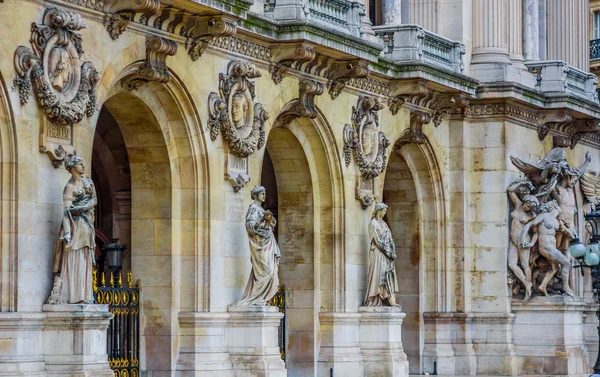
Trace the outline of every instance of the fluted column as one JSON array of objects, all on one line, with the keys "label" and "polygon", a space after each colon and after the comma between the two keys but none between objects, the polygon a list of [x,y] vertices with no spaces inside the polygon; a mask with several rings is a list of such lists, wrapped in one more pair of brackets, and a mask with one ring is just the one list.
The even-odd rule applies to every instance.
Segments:
[{"label": "fluted column", "polygon": [[382,0],[382,5],[383,25],[400,25],[402,22],[402,0]]},{"label": "fluted column", "polygon": [[539,54],[539,30],[540,26],[539,21],[539,7],[538,0],[523,0],[523,56],[525,60],[531,61],[540,59]]},{"label": "fluted column", "polygon": [[508,47],[508,11],[509,0],[473,0],[473,53],[472,64],[485,63],[510,63]]},{"label": "fluted column", "polygon": [[585,71],[589,71],[589,45],[588,28],[589,22],[588,18],[589,4],[589,0],[547,0],[547,54],[548,60],[562,60],[575,67]]},{"label": "fluted column", "polygon": [[509,0],[508,7],[509,22],[508,23],[508,43],[509,57],[513,64],[525,68],[523,62],[524,62],[523,51],[523,0]]},{"label": "fluted column", "polygon": [[419,25],[428,30],[437,33],[438,27],[437,17],[438,9],[438,4],[439,0],[410,0],[410,23]]}]

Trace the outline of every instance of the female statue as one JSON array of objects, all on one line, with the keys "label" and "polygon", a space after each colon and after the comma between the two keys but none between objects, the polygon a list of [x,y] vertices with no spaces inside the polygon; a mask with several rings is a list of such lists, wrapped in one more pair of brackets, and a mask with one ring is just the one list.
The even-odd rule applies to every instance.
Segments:
[{"label": "female statue", "polygon": [[[518,189],[523,186],[527,186],[528,190],[533,190],[533,185],[527,180],[519,180],[510,185],[507,190],[509,196],[515,207],[511,214],[510,241],[508,252],[508,265],[511,270],[523,285],[525,291],[524,300],[528,300],[531,296],[532,290],[532,271],[529,265],[530,253],[530,248],[522,248],[519,240],[523,227],[531,220],[535,217],[534,211],[539,207],[539,201],[535,196],[528,194],[523,196],[523,200],[520,199],[517,193]],[[537,233],[535,233],[532,240],[528,233],[525,240],[535,245],[537,238]],[[521,266],[517,265],[520,261]]]},{"label": "female statue", "polygon": [[82,157],[74,155],[65,162],[65,166],[72,176],[66,185],[63,193],[64,213],[55,250],[54,272],[59,273],[62,280],[62,286],[59,296],[58,303],[82,303],[89,304],[93,303],[92,270],[95,263],[94,255],[95,245],[94,216],[94,208],[97,203],[95,188],[91,179],[84,177],[85,169]]},{"label": "female statue", "polygon": [[388,205],[381,203],[376,203],[373,215],[369,227],[370,247],[368,261],[368,272],[366,292],[364,303],[365,306],[383,306],[384,303],[390,306],[397,306],[396,301],[395,294],[398,290],[398,286],[395,268],[395,263],[396,253],[395,246],[390,229],[383,219],[387,211]]},{"label": "female statue", "polygon": [[266,305],[273,296],[277,293],[279,284],[278,275],[278,270],[280,254],[280,250],[275,238],[273,231],[276,224],[276,220],[270,211],[265,211],[262,206],[266,198],[266,189],[262,186],[255,186],[251,192],[251,196],[254,201],[249,207],[246,217],[246,230],[248,234],[251,254],[251,262],[252,268],[248,282],[242,299],[234,305],[250,306],[251,305]]}]

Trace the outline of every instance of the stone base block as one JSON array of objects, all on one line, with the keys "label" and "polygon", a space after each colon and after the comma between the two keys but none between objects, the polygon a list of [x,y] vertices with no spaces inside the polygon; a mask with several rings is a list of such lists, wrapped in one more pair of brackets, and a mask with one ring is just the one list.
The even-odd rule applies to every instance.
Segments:
[{"label": "stone base block", "polygon": [[513,331],[515,350],[518,360],[518,368],[522,374],[540,376],[544,375],[577,376],[589,375],[589,368],[583,333],[583,314],[585,306],[581,298],[564,296],[537,296],[526,302],[518,300],[512,300],[512,310],[516,316]]},{"label": "stone base block", "polygon": [[374,376],[407,377],[409,373],[409,364],[403,348],[401,337],[401,327],[403,320],[406,316],[399,307],[359,307],[360,318],[359,331],[360,348],[362,353],[365,376]]},{"label": "stone base block", "polygon": [[345,313],[323,312],[319,314],[321,330],[321,342],[318,363],[318,376],[364,377],[364,370],[363,359],[359,339],[359,328],[361,315],[358,313]]},{"label": "stone base block", "polygon": [[42,313],[0,313],[0,376],[4,377],[25,376],[45,376],[44,360],[43,355],[42,326],[45,315]]},{"label": "stone base block", "polygon": [[42,334],[46,375],[54,377],[113,377],[114,373],[109,367],[106,349],[107,336],[106,332],[113,315],[109,313],[107,305],[91,305],[68,304],[64,305],[43,305],[45,316]]}]

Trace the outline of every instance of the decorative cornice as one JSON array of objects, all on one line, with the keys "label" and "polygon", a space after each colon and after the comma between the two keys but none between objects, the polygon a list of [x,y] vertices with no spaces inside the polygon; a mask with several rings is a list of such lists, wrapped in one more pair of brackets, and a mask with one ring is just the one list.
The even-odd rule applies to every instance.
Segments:
[{"label": "decorative cornice", "polygon": [[123,33],[129,24],[134,18],[137,13],[156,14],[160,9],[160,0],[108,0],[106,9],[111,14],[107,21],[106,27],[109,34],[112,39],[115,40]]},{"label": "decorative cornice", "polygon": [[384,96],[390,96],[390,85],[386,82],[370,77],[366,78],[355,78],[351,79],[347,82],[347,86],[352,87],[372,93]]},{"label": "decorative cornice", "polygon": [[278,117],[278,121],[285,125],[289,123],[293,120],[301,117],[305,117],[313,119],[318,116],[318,111],[314,103],[315,96],[323,94],[324,90],[323,84],[309,79],[301,79],[299,83],[299,98],[292,101],[287,104],[284,107]]},{"label": "decorative cornice", "polygon": [[469,118],[476,118],[503,117],[508,117],[536,127],[539,125],[539,112],[535,110],[507,102],[502,102],[498,103],[492,103],[488,104],[482,103],[471,104],[465,108],[464,115]]},{"label": "decorative cornice", "polygon": [[412,110],[410,118],[410,125],[401,135],[394,145],[394,150],[398,150],[404,145],[411,143],[422,144],[426,141],[426,137],[423,133],[423,125],[431,122],[431,116],[427,113],[422,111]]},{"label": "decorative cornice", "polygon": [[212,46],[223,49],[252,58],[269,62],[272,58],[272,53],[270,47],[243,39],[234,37],[218,37],[210,42]]},{"label": "decorative cornice", "polygon": [[183,35],[187,38],[186,45],[189,55],[194,62],[203,54],[207,46],[217,37],[231,37],[236,33],[237,27],[233,18],[226,16],[215,16],[213,17],[195,17],[189,20]]},{"label": "decorative cornice", "polygon": [[301,44],[281,45],[273,49],[275,52],[273,57],[273,61],[275,64],[272,69],[271,75],[272,79],[276,84],[280,83],[291,67],[293,63],[302,64],[311,62],[316,56],[313,44],[305,43],[299,43]]},{"label": "decorative cornice", "polygon": [[169,83],[171,76],[166,62],[167,56],[173,56],[177,50],[177,45],[175,42],[156,36],[147,37],[146,44],[146,57],[145,61],[140,67],[138,71],[128,75],[121,80],[122,86],[126,86],[129,90],[136,90],[141,86],[151,81],[156,81],[162,83]]},{"label": "decorative cornice", "polygon": [[336,99],[344,88],[347,82],[354,78],[366,78],[369,73],[369,62],[360,59],[349,61],[344,61],[336,63],[332,66],[332,69],[329,73],[329,78],[330,80],[328,85],[329,89],[329,93],[332,99]]}]

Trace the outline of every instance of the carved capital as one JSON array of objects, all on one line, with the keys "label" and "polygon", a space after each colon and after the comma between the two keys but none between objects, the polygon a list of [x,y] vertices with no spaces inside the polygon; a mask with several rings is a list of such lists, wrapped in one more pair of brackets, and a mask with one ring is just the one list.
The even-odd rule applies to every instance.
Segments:
[{"label": "carved capital", "polygon": [[182,35],[186,37],[186,47],[191,58],[194,62],[201,57],[210,42],[217,37],[231,37],[236,33],[237,29],[234,18],[224,15],[219,16],[203,17],[193,17],[189,19],[186,25],[182,29]]},{"label": "carved capital", "polygon": [[423,133],[423,125],[431,122],[431,117],[428,113],[420,111],[411,111],[410,123],[410,127],[404,131],[400,137],[394,145],[394,150],[398,150],[404,145],[411,143],[422,144],[426,141],[426,137]]},{"label": "carved capital", "polygon": [[323,84],[309,79],[301,79],[299,83],[299,98],[292,101],[285,105],[277,119],[283,124],[288,124],[295,119],[303,117],[314,119],[318,116],[318,112],[314,102],[315,96],[323,94],[324,90]]},{"label": "carved capital", "polygon": [[314,45],[307,43],[299,43],[301,44],[283,45],[279,46],[275,51],[273,58],[275,64],[272,69],[271,76],[273,81],[277,84],[279,84],[290,69],[291,65],[297,62],[301,64],[302,63],[310,62],[315,59],[316,55],[314,49]]},{"label": "carved capital", "polygon": [[128,75],[121,80],[122,86],[126,86],[129,90],[136,90],[141,86],[151,81],[156,81],[162,83],[169,83],[171,76],[166,62],[167,56],[173,56],[177,50],[177,45],[175,42],[156,36],[147,37],[146,44],[146,57],[145,61],[140,67],[138,71]]},{"label": "carved capital", "polygon": [[122,34],[133,19],[137,13],[143,13],[156,14],[160,9],[160,0],[112,0],[107,6],[107,11],[112,14],[108,18],[106,26],[108,32],[112,39],[115,40]]},{"label": "carved capital", "polygon": [[329,75],[330,80],[328,86],[330,95],[332,99],[336,99],[345,87],[348,81],[354,78],[366,78],[369,73],[369,62],[358,59],[357,60],[337,62],[333,65]]}]

